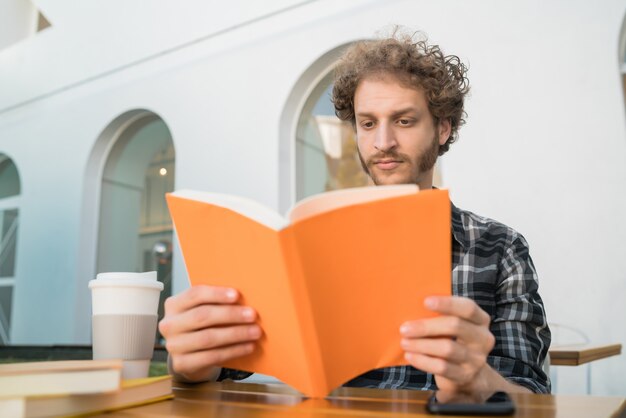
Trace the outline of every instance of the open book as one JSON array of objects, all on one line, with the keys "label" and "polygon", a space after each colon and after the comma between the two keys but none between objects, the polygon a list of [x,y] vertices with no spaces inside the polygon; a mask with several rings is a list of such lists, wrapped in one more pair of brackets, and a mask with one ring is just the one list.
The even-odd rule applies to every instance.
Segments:
[{"label": "open book", "polygon": [[179,191],[166,196],[192,286],[204,284],[237,288],[242,296],[241,303],[256,308],[264,334],[254,354],[226,363],[226,367],[272,375],[311,397],[324,397],[333,389],[364,372],[377,368],[407,364],[400,346],[399,326],[405,321],[434,316],[423,307],[423,299],[430,295],[449,295],[451,291],[451,209],[447,191],[439,190],[418,191],[415,185],[369,187],[330,192],[309,198],[296,205],[285,218],[254,201],[232,196],[190,191]]}]

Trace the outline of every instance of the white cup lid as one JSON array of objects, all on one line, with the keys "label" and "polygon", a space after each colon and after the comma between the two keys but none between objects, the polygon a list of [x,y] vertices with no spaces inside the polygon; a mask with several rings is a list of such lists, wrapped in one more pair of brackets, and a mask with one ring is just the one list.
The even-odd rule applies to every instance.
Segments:
[{"label": "white cup lid", "polygon": [[140,273],[132,272],[106,272],[97,274],[96,279],[89,281],[89,288],[99,287],[104,286],[108,287],[112,286],[135,287],[148,287],[163,290],[164,286],[162,282],[157,281],[157,272],[154,271]]}]

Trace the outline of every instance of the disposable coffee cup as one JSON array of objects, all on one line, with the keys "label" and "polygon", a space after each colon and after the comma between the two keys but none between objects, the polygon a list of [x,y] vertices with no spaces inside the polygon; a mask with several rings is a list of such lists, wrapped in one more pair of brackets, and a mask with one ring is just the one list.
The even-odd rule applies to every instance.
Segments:
[{"label": "disposable coffee cup", "polygon": [[123,379],[143,378],[147,377],[155,343],[159,297],[164,285],[158,281],[156,271],[142,273],[115,272],[98,274],[96,279],[89,282],[92,295],[92,331],[93,359],[122,359],[124,364],[122,374]]}]

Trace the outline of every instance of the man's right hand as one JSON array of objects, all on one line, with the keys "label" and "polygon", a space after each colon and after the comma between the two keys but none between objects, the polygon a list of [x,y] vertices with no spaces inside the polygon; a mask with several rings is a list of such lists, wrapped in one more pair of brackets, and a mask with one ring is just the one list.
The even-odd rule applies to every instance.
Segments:
[{"label": "man's right hand", "polygon": [[226,361],[252,353],[255,347],[255,341],[261,337],[262,331],[256,322],[257,314],[252,308],[235,304],[240,297],[236,290],[227,288],[210,286],[193,286],[180,294],[168,298],[164,303],[165,314],[159,325],[159,330],[166,340],[166,345],[171,361],[172,371],[190,381],[217,380],[221,366]]}]

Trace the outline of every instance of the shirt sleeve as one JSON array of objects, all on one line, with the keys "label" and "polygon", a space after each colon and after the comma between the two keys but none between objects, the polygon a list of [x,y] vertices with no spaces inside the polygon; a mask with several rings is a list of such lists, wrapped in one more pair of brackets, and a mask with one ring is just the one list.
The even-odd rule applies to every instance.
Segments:
[{"label": "shirt sleeve", "polygon": [[519,234],[511,230],[499,267],[495,298],[496,306],[495,318],[492,319],[491,330],[496,338],[496,345],[487,359],[489,364],[508,380],[525,387],[536,393],[550,393],[550,383],[543,367],[550,343],[551,337],[542,300],[538,293],[538,283],[536,271],[530,256],[527,241]]},{"label": "shirt sleeve", "polygon": [[[252,375],[254,373],[240,371],[238,370],[226,368],[222,368],[216,381],[228,380],[226,379],[235,380],[239,380],[244,379]],[[173,376],[173,380],[178,382],[185,383],[201,383],[205,381],[193,381],[188,379],[182,375],[175,372],[173,369],[171,358],[168,353],[167,361],[168,373]]]},{"label": "shirt sleeve", "polygon": [[237,370],[236,369],[222,368],[219,376],[217,381],[230,380],[241,380],[246,378],[252,375],[254,373]]}]

